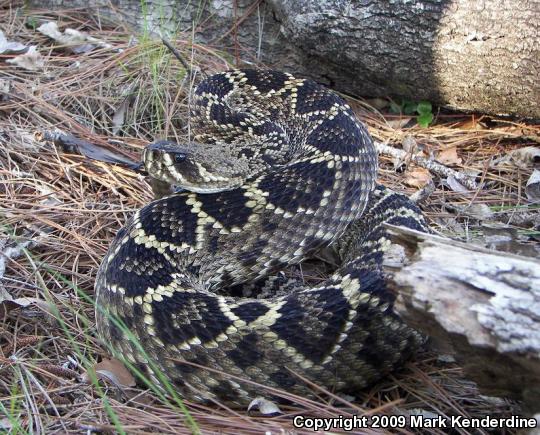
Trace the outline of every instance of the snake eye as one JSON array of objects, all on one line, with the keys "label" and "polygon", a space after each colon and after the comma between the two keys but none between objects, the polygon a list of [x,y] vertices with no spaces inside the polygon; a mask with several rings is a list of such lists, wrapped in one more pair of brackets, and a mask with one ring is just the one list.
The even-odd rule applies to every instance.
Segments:
[{"label": "snake eye", "polygon": [[187,155],[183,153],[179,152],[175,153],[173,158],[175,163],[181,163],[185,161],[187,157]]}]

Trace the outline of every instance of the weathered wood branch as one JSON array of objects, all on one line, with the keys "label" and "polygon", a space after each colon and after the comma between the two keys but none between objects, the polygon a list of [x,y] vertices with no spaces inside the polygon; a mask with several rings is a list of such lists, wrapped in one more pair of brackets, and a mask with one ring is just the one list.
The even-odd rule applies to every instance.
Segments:
[{"label": "weathered wood branch", "polygon": [[540,411],[540,260],[494,251],[459,242],[398,227],[389,227],[394,243],[402,248],[402,265],[396,264],[395,260],[385,262],[385,269],[388,274],[389,284],[398,294],[396,309],[409,324],[432,338],[435,344],[446,346],[446,352],[450,343],[456,359],[463,367],[467,376],[474,380],[486,394],[505,396],[520,400],[532,411]]}]

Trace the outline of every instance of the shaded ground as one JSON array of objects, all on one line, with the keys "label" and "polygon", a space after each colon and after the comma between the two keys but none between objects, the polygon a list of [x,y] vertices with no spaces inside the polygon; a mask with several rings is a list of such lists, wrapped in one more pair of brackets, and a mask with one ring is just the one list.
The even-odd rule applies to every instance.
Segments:
[{"label": "shaded ground", "polygon": [[[79,12],[49,13],[11,8],[5,1],[0,10],[0,26],[9,40],[37,46],[45,64],[32,71],[5,62],[15,54],[0,54],[0,249],[4,256],[0,266],[1,329],[0,376],[0,428],[16,433],[109,431],[177,433],[190,432],[190,419],[173,401],[139,388],[119,388],[103,379],[97,384],[88,381],[87,370],[107,355],[95,336],[92,296],[95,272],[114,234],[134,211],[152,198],[151,189],[142,176],[126,168],[92,160],[35,140],[34,133],[60,129],[137,161],[144,144],[159,137],[180,138],[186,136],[190,83],[183,67],[163,46],[141,35],[135,41],[123,28],[107,26]],[[529,255],[537,254],[533,244],[539,238],[538,207],[530,204],[523,190],[532,170],[530,165],[517,166],[510,159],[495,161],[517,149],[538,143],[540,127],[517,122],[436,111],[434,126],[419,128],[414,117],[390,113],[388,101],[350,101],[376,140],[401,148],[404,143],[462,173],[471,173],[480,187],[473,191],[462,190],[454,184],[415,165],[381,156],[380,182],[411,195],[431,179],[436,189],[421,204],[433,229],[457,238]],[[295,406],[281,408],[286,415],[274,418],[251,417],[243,410],[232,410],[218,404],[207,407],[186,403],[189,414],[201,431],[249,432],[292,430],[292,416],[300,414],[323,416],[387,414],[422,410],[424,415],[507,416],[520,411],[513,403],[481,396],[473,384],[462,378],[460,367],[427,351],[393,377],[354,398],[339,398],[319,391],[320,401],[298,398]],[[61,31],[68,27],[84,31],[111,45],[76,54],[34,29],[47,20],[57,21]],[[213,72],[232,67],[229,57],[206,46],[190,45],[189,35],[179,35],[174,43],[194,67]]]}]

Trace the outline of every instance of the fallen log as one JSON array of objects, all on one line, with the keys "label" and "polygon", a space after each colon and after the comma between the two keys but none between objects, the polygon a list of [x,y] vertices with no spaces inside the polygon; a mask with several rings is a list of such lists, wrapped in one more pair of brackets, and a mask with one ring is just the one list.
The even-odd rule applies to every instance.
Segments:
[{"label": "fallen log", "polygon": [[245,65],[262,62],[267,66],[312,78],[348,95],[381,97],[394,96],[416,101],[425,100],[459,110],[540,118],[540,89],[537,78],[540,73],[538,4],[536,0],[494,0],[487,2],[468,0],[442,1],[420,0],[371,1],[325,0],[316,1],[296,0],[226,0],[199,2],[180,2],[157,0],[116,0],[112,2],[97,0],[31,0],[30,4],[43,8],[63,9],[76,7],[94,9],[93,17],[111,17],[115,23],[122,21],[143,32],[174,35],[181,31],[180,39],[194,39],[197,44],[206,44],[229,52]]},{"label": "fallen log", "polygon": [[457,362],[462,365],[466,376],[475,381],[485,394],[501,396],[523,401],[526,411],[540,412],[540,260],[487,249],[404,228],[390,226],[389,230],[393,241],[400,250],[400,261],[396,263],[396,256],[385,260],[385,270],[388,275],[389,285],[397,294],[396,310],[409,324],[430,337],[435,346],[452,351]]}]

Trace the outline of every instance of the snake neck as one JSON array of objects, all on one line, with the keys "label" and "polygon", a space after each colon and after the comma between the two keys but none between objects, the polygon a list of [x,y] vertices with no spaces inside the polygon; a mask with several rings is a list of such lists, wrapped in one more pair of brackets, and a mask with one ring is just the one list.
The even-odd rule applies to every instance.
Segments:
[{"label": "snake neck", "polygon": [[[358,122],[350,108],[339,96],[308,80],[300,80],[283,73],[262,74],[254,71],[244,70],[225,73],[204,82],[195,90],[193,112],[198,133],[195,138],[198,142],[189,145],[151,144],[152,152],[162,152],[161,157],[152,155],[150,168],[160,165],[153,173],[191,191],[164,198],[143,209],[134,220],[134,234],[141,242],[148,243],[144,228],[157,228],[154,238],[167,250],[173,247],[177,264],[196,267],[199,282],[209,283],[212,289],[260,278],[281,268],[298,262],[341,236],[349,224],[361,215],[375,184],[377,160],[372,141],[364,126]],[[175,163],[174,153],[181,153],[181,158]]]}]

